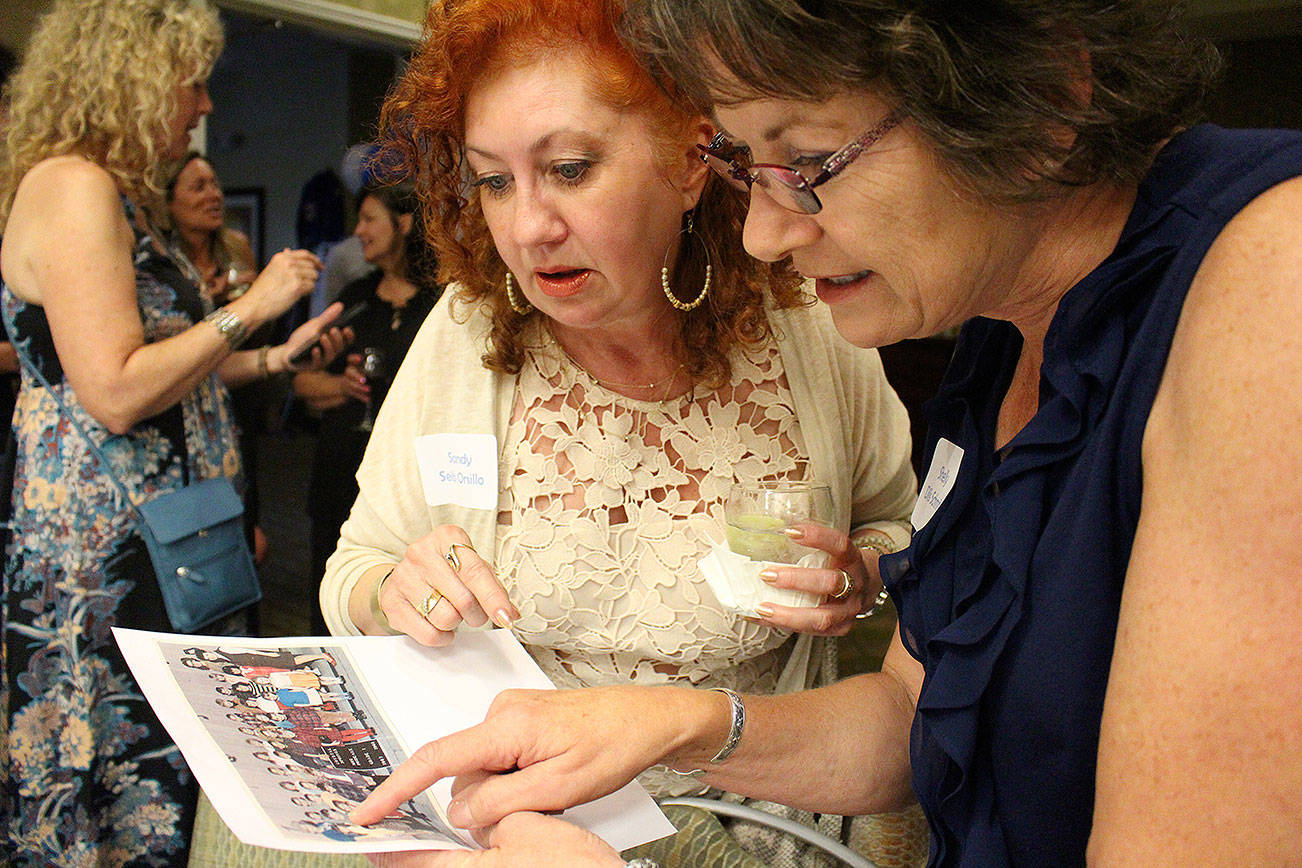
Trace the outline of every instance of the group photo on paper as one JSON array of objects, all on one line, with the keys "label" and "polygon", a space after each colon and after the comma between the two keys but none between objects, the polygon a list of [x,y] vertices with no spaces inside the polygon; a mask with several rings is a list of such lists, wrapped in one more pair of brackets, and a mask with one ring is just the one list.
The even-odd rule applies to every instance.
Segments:
[{"label": "group photo on paper", "polygon": [[[191,145],[215,105],[206,88],[228,38],[216,0],[51,0],[0,93],[0,358],[18,385],[4,454],[2,864],[295,868],[832,868],[1302,864],[1302,361],[1302,132],[1209,123],[1226,58],[1171,4],[1149,0],[430,0],[349,183],[354,231],[261,258],[247,234],[229,226],[216,165]],[[258,471],[260,435],[296,423],[313,431],[300,525],[312,585],[300,637],[266,631],[269,486]],[[888,351],[942,338],[946,356],[924,395],[905,388],[924,373],[887,365]]]}]

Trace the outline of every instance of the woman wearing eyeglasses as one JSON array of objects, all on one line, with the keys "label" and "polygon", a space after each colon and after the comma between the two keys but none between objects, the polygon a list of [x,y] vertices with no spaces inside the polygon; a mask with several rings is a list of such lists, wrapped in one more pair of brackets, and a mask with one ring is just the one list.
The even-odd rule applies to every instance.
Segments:
[{"label": "woman wearing eyeglasses", "polygon": [[[485,829],[511,811],[559,808],[609,791],[650,761],[705,769],[712,785],[827,811],[883,810],[915,791],[930,819],[933,865],[1280,865],[1302,863],[1302,658],[1296,651],[1302,596],[1298,503],[1302,503],[1302,338],[1296,325],[1302,312],[1302,135],[1192,126],[1215,61],[1210,49],[1177,33],[1166,5],[1129,2],[920,3],[915,0],[641,0],[625,26],[648,64],[680,85],[726,132],[709,147],[711,166],[750,192],[744,236],[748,252],[811,276],[844,338],[871,347],[964,324],[952,366],[929,410],[924,479],[910,548],[881,562],[902,618],[883,671],[791,697],[747,697],[743,731],[707,696],[667,688],[506,697],[482,726],[443,740],[393,777],[362,820],[428,779],[461,773],[455,822]],[[580,865],[619,865],[612,855],[549,817],[513,815],[489,834],[501,864],[530,864],[564,846]],[[708,762],[725,738],[737,745],[727,762]],[[477,776],[517,763],[518,773]]]},{"label": "woman wearing eyeglasses", "polygon": [[[430,8],[428,37],[386,108],[386,121],[414,174],[448,290],[406,355],[379,414],[358,476],[360,491],[327,569],[320,596],[327,625],[336,633],[403,632],[430,646],[451,643],[462,624],[510,627],[558,687],[673,683],[764,695],[834,681],[834,642],[872,609],[881,584],[873,569],[879,551],[903,545],[916,492],[906,417],[873,352],[848,346],[787,266],[756,262],[740,245],[744,203],[700,158],[714,132],[700,115],[675,108],[619,42],[602,0],[481,4],[443,0]],[[734,481],[810,479],[832,486],[835,517],[831,527],[799,525],[799,543],[832,556],[826,566],[773,569],[773,584],[810,591],[823,601],[810,609],[772,604],[751,618],[722,607],[698,566],[724,538],[723,503]],[[695,794],[707,789],[693,777],[658,768],[641,779],[657,795]],[[926,841],[914,811],[911,842]],[[728,695],[710,689],[709,696],[729,707]],[[841,835],[842,819],[822,819]],[[796,864],[820,864],[795,852]]]}]

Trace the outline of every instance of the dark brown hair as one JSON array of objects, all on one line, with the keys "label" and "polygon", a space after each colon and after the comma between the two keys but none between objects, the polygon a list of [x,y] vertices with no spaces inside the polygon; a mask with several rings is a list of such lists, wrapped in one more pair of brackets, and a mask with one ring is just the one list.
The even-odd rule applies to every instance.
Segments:
[{"label": "dark brown hair", "polygon": [[[422,201],[428,236],[438,256],[442,281],[456,284],[460,303],[488,303],[493,318],[486,366],[510,373],[518,373],[524,358],[523,327],[539,313],[518,314],[510,306],[504,290],[506,269],[494,247],[476,194],[468,193],[463,166],[464,113],[467,96],[476,83],[493,72],[543,55],[586,65],[594,93],[610,105],[650,117],[659,133],[654,145],[667,164],[691,146],[700,116],[682,100],[671,100],[622,45],[613,26],[622,5],[612,0],[434,0],[429,9],[422,44],[382,108],[380,163],[413,179]],[[695,378],[710,385],[722,382],[729,376],[728,353],[736,343],[759,344],[772,336],[765,310],[767,292],[777,308],[805,303],[798,278],[786,264],[762,264],[746,255],[740,242],[746,202],[711,174],[696,210],[696,230],[705,246],[714,273],[707,302],[681,317],[681,334]],[[673,275],[673,286],[701,286],[707,254],[700,244],[684,243]]]},{"label": "dark brown hair", "polygon": [[1040,198],[1059,185],[1086,185],[1101,181],[1133,184],[1148,171],[1156,144],[1195,120],[1219,63],[1211,44],[1183,36],[1178,28],[1176,4],[1146,0],[776,0],[633,0],[621,25],[622,37],[660,78],[673,81],[699,109],[760,97],[818,101],[844,92],[871,91],[896,104],[932,144],[951,175],[991,202]]}]

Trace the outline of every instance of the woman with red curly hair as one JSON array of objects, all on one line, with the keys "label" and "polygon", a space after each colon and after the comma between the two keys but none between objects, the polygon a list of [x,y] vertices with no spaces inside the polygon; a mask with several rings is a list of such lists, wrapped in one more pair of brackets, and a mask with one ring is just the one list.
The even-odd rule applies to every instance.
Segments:
[{"label": "woman with red curly hair", "polygon": [[[698,157],[715,132],[704,118],[676,107],[617,41],[610,4],[594,0],[433,3],[423,44],[383,109],[389,157],[406,166],[417,187],[447,293],[427,320],[391,386],[358,476],[361,490],[321,586],[322,612],[336,634],[403,632],[430,646],[452,642],[459,627],[493,624],[513,630],[557,687],[669,683],[763,694],[800,689],[835,678],[833,641],[873,607],[877,554],[905,544],[915,492],[906,413],[885,378],[876,352],[846,346],[788,268],[750,259],[740,243],[744,204]],[[723,501],[734,482],[814,480],[831,485],[833,526],[799,525],[789,531],[801,544],[828,554],[826,567],[774,569],[770,583],[821,596],[821,604],[804,608],[765,604],[743,615],[725,608],[711,592],[697,564],[724,538]],[[700,792],[698,780],[659,768],[641,778],[656,795]]]}]

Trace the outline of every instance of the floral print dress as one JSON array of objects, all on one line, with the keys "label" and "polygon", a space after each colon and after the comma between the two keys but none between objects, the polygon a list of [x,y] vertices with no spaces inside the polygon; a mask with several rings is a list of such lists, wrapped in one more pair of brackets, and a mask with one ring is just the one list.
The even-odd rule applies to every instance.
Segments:
[{"label": "floral print dress", "polygon": [[[198,789],[180,754],[138,690],[116,646],[111,626],[170,631],[157,583],[135,519],[84,438],[62,417],[56,400],[25,370],[14,419],[10,538],[4,552],[2,609],[4,678],[0,688],[5,725],[0,742],[0,818],[5,823],[0,863],[15,866],[184,866]],[[111,434],[82,408],[63,376],[42,307],[23,302],[5,288],[2,299],[4,317],[11,333],[113,465],[113,472],[138,503],[199,479],[241,473],[226,391],[213,375],[175,406],[119,435]],[[138,229],[135,259],[138,304],[147,342],[157,341],[190,328],[211,306],[182,266]]]}]

